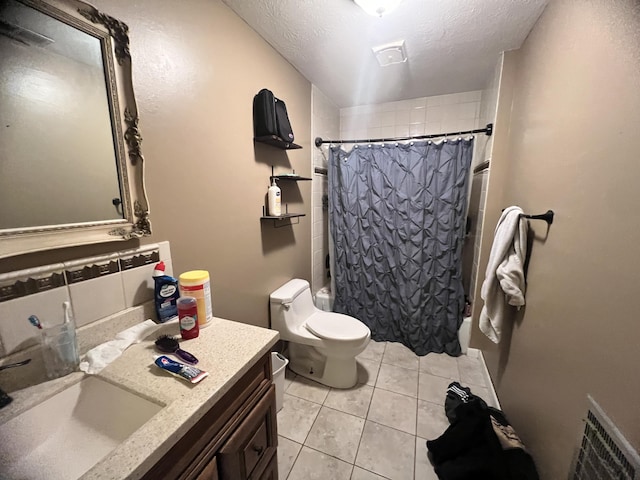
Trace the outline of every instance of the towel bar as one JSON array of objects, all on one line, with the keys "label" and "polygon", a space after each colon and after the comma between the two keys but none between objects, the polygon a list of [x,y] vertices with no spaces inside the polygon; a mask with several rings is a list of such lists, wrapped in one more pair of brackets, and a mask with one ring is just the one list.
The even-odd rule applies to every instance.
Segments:
[{"label": "towel bar", "polygon": [[533,215],[525,214],[521,214],[521,216],[528,219],[539,220],[543,220],[549,224],[550,226],[553,222],[554,216],[554,212],[551,210],[549,210],[543,214]]},{"label": "towel bar", "polygon": [[548,223],[547,224],[551,225],[553,223],[554,213],[552,210],[549,210],[543,214],[536,215],[532,215],[524,214],[522,215],[524,218],[536,220],[543,220]]}]

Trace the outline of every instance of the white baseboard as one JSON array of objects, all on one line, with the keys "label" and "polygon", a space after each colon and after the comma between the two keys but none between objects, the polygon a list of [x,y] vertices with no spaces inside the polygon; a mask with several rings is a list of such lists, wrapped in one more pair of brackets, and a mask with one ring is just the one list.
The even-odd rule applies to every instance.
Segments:
[{"label": "white baseboard", "polygon": [[494,387],[493,382],[486,365],[482,351],[475,349],[468,349],[477,351],[477,356],[480,360],[482,364],[483,369],[485,378],[485,383],[491,397],[492,403],[498,409],[502,410],[497,394]]}]

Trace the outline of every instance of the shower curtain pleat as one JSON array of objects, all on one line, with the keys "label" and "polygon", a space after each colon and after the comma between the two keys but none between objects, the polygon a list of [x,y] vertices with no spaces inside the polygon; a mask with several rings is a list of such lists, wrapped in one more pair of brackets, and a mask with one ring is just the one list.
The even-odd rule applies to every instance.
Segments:
[{"label": "shower curtain pleat", "polygon": [[334,243],[335,311],[353,316],[370,327],[373,340],[401,342],[419,355],[435,352],[457,356],[461,353],[457,335],[462,320],[464,297],[461,276],[461,265],[466,209],[468,175],[473,149],[473,138],[438,143],[424,142],[402,145],[376,145],[355,147],[348,153],[337,147],[330,148],[329,169],[329,195],[330,227]]}]

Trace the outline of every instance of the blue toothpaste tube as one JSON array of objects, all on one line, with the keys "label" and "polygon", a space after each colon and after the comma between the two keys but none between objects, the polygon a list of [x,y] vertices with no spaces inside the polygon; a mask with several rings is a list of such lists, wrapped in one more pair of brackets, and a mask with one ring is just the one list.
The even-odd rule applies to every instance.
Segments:
[{"label": "blue toothpaste tube", "polygon": [[163,355],[155,357],[155,363],[157,366],[194,384],[197,383],[209,375],[209,373],[190,365],[183,364]]}]

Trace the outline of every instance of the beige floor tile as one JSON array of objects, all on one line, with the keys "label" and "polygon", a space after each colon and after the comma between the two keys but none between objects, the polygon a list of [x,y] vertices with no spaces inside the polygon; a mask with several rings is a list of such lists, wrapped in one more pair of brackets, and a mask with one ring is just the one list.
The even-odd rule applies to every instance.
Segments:
[{"label": "beige floor tile", "polygon": [[450,424],[446,416],[443,405],[439,405],[434,403],[422,400],[418,400],[417,419],[417,435],[430,440],[437,438],[443,434]]},{"label": "beige floor tile", "polygon": [[314,450],[307,447],[303,447],[300,452],[296,461],[289,475],[288,480],[349,480],[353,467],[352,465],[330,456]]},{"label": "beige floor tile", "polygon": [[427,455],[426,440],[420,437],[416,437],[415,471],[415,480],[438,480],[438,477],[434,471],[434,469],[429,460]]},{"label": "beige floor tile", "polygon": [[415,435],[416,431],[417,400],[416,398],[376,388],[374,391],[367,419],[374,422],[378,423]]},{"label": "beige floor tile", "polygon": [[350,463],[354,462],[361,436],[364,426],[365,420],[361,418],[331,409],[326,407],[322,407],[305,442],[305,445],[314,449]]},{"label": "beige floor tile", "polygon": [[458,365],[460,373],[460,382],[465,386],[478,385],[476,386],[486,387],[485,371],[480,358],[474,358],[466,356],[460,356],[458,359]]},{"label": "beige floor tile", "polygon": [[285,378],[283,383],[284,387],[283,388],[285,392],[288,388],[292,382],[297,376],[296,374],[287,367],[285,370]]},{"label": "beige floor tile", "polygon": [[446,391],[452,380],[450,379],[437,376],[426,373],[420,373],[419,378],[419,384],[418,399],[429,401],[443,406],[446,396]]},{"label": "beige floor tile", "polygon": [[329,393],[330,387],[321,384],[314,381],[298,375],[295,379],[294,378],[286,391],[287,393],[319,404],[323,403]]},{"label": "beige floor tile", "polygon": [[303,444],[321,407],[321,405],[284,393],[283,407],[277,415],[278,433],[282,436],[299,443]]},{"label": "beige floor tile", "polygon": [[401,343],[396,343],[388,342],[383,355],[382,363],[384,363],[414,370],[419,370],[419,357],[412,351]]},{"label": "beige floor tile", "polygon": [[367,470],[361,468],[355,465],[352,473],[351,480],[385,480],[385,477],[380,476]]},{"label": "beige floor tile", "polygon": [[405,395],[416,397],[418,392],[418,371],[381,363],[381,365],[376,384],[376,388],[380,388]]},{"label": "beige floor tile", "polygon": [[324,405],[340,411],[361,417],[366,418],[374,388],[368,385],[359,384],[349,389],[331,389],[324,403]]},{"label": "beige floor tile", "polygon": [[371,340],[363,352],[357,356],[357,359],[367,360],[379,363],[381,362],[384,353],[386,342],[378,342]]},{"label": "beige floor tile", "polygon": [[500,407],[496,402],[493,395],[491,394],[489,389],[485,387],[481,387],[474,385],[470,385],[469,388],[471,389],[472,393],[478,396],[484,400],[488,405],[499,409]]},{"label": "beige floor tile", "polygon": [[414,480],[415,436],[373,422],[367,421],[364,429],[362,438],[356,459],[355,465],[388,478],[396,480]]},{"label": "beige floor tile", "polygon": [[458,361],[456,357],[452,357],[446,354],[439,354],[432,353],[420,358],[420,372],[452,379],[453,380],[459,381],[460,377],[458,366]]},{"label": "beige floor tile", "polygon": [[361,383],[369,385],[374,386],[376,382],[380,366],[380,363],[378,362],[357,358],[358,383]]},{"label": "beige floor tile", "polygon": [[278,440],[277,454],[278,456],[278,476],[279,480],[285,480],[289,474],[294,463],[302,447],[302,445],[279,435]]}]

